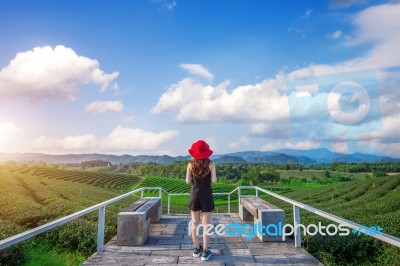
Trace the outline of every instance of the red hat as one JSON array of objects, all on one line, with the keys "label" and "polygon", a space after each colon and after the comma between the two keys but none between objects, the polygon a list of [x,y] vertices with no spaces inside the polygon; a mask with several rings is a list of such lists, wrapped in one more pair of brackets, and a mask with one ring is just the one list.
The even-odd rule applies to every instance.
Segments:
[{"label": "red hat", "polygon": [[213,152],[214,151],[210,150],[209,145],[203,140],[198,140],[197,142],[193,143],[190,149],[188,150],[189,152],[194,158],[199,159],[205,159],[209,157],[210,157]]}]

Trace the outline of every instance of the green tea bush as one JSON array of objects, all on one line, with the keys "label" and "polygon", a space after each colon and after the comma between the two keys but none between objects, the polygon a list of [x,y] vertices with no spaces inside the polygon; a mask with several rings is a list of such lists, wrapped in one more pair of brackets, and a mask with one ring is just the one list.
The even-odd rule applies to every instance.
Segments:
[{"label": "green tea bush", "polygon": [[78,219],[72,221],[67,224],[49,231],[46,233],[46,237],[54,243],[64,248],[66,248],[72,251],[76,251],[88,256],[92,254],[97,244],[97,223],[83,219],[78,218]]},{"label": "green tea bush", "polygon": [[302,242],[307,251],[312,254],[324,264],[328,264],[333,263],[333,265],[339,265],[356,263],[361,264],[370,258],[377,256],[378,250],[375,245],[375,242],[370,237],[362,235],[354,235],[342,236],[338,235],[330,236],[314,235],[316,236],[305,236]]}]

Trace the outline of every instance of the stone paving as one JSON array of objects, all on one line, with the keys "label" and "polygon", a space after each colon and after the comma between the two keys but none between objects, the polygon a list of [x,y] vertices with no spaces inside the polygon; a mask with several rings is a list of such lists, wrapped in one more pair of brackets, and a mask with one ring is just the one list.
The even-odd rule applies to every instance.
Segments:
[{"label": "stone paving", "polygon": [[[199,258],[192,257],[193,247],[193,242],[187,231],[188,223],[190,220],[190,215],[164,215],[158,224],[151,224],[149,240],[142,246],[117,246],[116,236],[105,245],[104,252],[94,254],[81,265],[184,265],[202,264],[213,265],[283,265],[287,266],[292,265],[300,266],[307,265],[323,265],[303,249],[294,247],[294,243],[290,240],[283,242],[261,242],[257,237],[247,241],[245,236],[219,236],[215,234],[211,237],[210,249],[212,252],[212,256],[209,261],[203,261]],[[213,214],[211,222],[215,225],[220,223],[226,224],[238,222],[244,224],[237,214]],[[200,243],[202,243],[202,237],[200,237]]]}]

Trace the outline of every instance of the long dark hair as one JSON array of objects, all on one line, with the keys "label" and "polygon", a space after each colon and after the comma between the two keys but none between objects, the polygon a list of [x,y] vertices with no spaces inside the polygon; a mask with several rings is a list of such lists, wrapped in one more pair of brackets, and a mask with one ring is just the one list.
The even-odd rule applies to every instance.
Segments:
[{"label": "long dark hair", "polygon": [[200,159],[192,158],[191,163],[191,167],[192,175],[195,177],[199,178],[203,178],[207,176],[210,172],[210,167],[209,167],[212,162],[211,161],[209,158],[205,159]]}]

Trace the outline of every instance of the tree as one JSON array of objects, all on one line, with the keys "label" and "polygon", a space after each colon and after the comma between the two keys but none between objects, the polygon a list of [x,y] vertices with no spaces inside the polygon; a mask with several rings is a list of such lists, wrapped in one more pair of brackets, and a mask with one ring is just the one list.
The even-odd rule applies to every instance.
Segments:
[{"label": "tree", "polygon": [[277,172],[273,170],[267,170],[269,171],[264,171],[260,172],[259,179],[261,181],[266,182],[264,181],[273,182],[278,182],[280,177],[280,174]]},{"label": "tree", "polygon": [[331,176],[329,171],[327,169],[325,172],[325,176],[326,178],[330,178]]},{"label": "tree", "polygon": [[385,173],[386,172],[376,170],[374,171],[373,172],[373,176],[376,177],[383,177],[388,175]]}]

